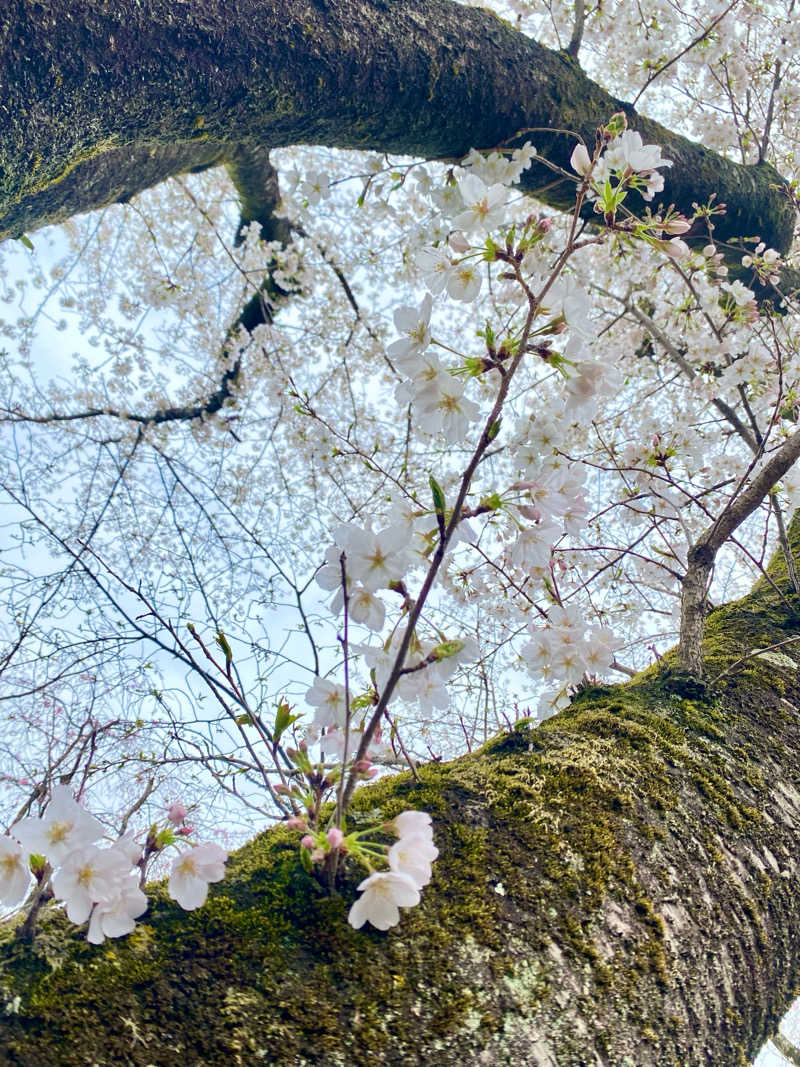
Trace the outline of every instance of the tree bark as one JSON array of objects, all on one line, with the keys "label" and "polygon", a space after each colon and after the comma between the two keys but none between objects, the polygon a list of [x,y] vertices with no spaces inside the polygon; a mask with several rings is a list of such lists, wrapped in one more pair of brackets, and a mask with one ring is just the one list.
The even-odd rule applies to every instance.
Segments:
[{"label": "tree bark", "polygon": [[[747,167],[733,163],[645,118],[588,79],[568,53],[545,49],[490,12],[438,0],[256,0],[47,0],[4,0],[0,24],[0,240],[129,197],[174,173],[229,162],[240,172],[242,157],[277,146],[304,143],[377,150],[426,158],[459,159],[470,149],[532,140],[543,156],[567,170],[576,132],[592,147],[596,129],[621,109],[647,142],[657,142],[675,165],[665,173],[664,202],[686,212],[715,195],[728,209],[716,222],[718,242],[756,235],[783,254],[791,242],[794,214],[782,180],[768,164]],[[525,174],[522,187],[557,209],[574,204],[574,185],[538,163]],[[244,191],[251,217],[259,216],[250,191]]]},{"label": "tree bark", "polygon": [[[420,903],[390,932],[353,931],[345,921],[355,882],[338,897],[327,898],[298,862],[296,834],[275,829],[238,851],[204,908],[188,915],[169,902],[162,887],[150,888],[150,909],[131,937],[93,947],[56,911],[47,916],[32,948],[5,931],[0,950],[0,1062],[12,1065],[130,1065],[271,1064],[275,1067],[481,1064],[520,1067],[741,1067],[773,1030],[795,991],[799,954],[797,831],[800,823],[800,621],[784,566],[778,557],[748,597],[711,613],[704,645],[705,689],[672,672],[673,655],[625,685],[585,690],[566,711],[536,729],[524,722],[460,761],[421,767],[419,785],[404,774],[360,791],[355,816],[371,820],[414,807],[432,812],[440,857]],[[800,546],[800,520],[791,529],[795,554]]]}]

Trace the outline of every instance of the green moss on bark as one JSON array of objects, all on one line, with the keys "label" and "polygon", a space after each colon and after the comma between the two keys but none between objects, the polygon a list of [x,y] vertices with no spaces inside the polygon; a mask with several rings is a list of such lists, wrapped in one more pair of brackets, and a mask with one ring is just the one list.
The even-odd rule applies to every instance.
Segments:
[{"label": "green moss on bark", "polygon": [[57,912],[47,916],[33,948],[15,943],[7,929],[0,957],[0,987],[6,1008],[0,1059],[27,1067],[44,1062],[148,1065],[225,1063],[286,1065],[449,1064],[675,1064],[734,1064],[753,1052],[790,994],[798,949],[790,888],[794,830],[769,781],[797,790],[798,674],[750,655],[754,646],[787,636],[786,605],[772,587],[762,582],[748,599],[715,612],[709,622],[707,668],[725,674],[702,700],[672,692],[669,668],[650,669],[627,685],[582,693],[568,710],[536,729],[524,722],[469,757],[421,769],[419,784],[402,774],[359,793],[354,818],[390,817],[407,807],[431,811],[441,855],[422,901],[390,932],[353,931],[345,921],[355,882],[330,899],[297,863],[296,836],[279,829],[258,838],[232,856],[227,876],[201,910],[187,915],[166,899],[163,886],[150,889],[151,908],[133,936],[94,949]]}]

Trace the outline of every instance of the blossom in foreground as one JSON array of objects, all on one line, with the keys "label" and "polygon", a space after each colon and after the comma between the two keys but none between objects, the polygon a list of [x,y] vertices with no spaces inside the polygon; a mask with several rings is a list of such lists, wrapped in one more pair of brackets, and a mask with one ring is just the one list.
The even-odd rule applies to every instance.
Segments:
[{"label": "blossom in foreground", "polygon": [[390,869],[396,873],[404,874],[412,879],[416,886],[420,889],[427,885],[432,876],[432,863],[438,856],[438,850],[433,844],[429,835],[425,833],[401,837],[389,850],[388,857]]},{"label": "blossom in foreground", "polygon": [[420,271],[423,280],[432,295],[439,295],[447,285],[453,270],[453,264],[446,247],[428,247],[420,250],[416,253],[415,262]]},{"label": "blossom in foreground", "polygon": [[113,938],[124,936],[132,932],[135,927],[135,919],[147,909],[148,904],[146,896],[139,886],[139,877],[137,872],[131,871],[113,887],[113,891],[103,900],[96,903],[92,911],[87,938],[90,943],[101,944],[106,937]]},{"label": "blossom in foreground", "polygon": [[54,865],[60,863],[71,852],[99,840],[103,836],[104,826],[76,802],[67,786],[59,785],[53,788],[50,802],[42,818],[28,817],[14,825],[13,834],[30,853],[43,854]]},{"label": "blossom in foreground", "polygon": [[644,144],[640,134],[631,130],[625,130],[609,144],[606,150],[594,164],[585,145],[579,143],[573,151],[570,160],[571,167],[583,177],[587,177],[594,167],[591,183],[596,187],[600,186],[615,173],[624,177],[632,173],[641,175],[646,183],[642,195],[644,200],[649,201],[653,199],[654,194],[664,189],[664,177],[657,172],[657,168],[672,166],[672,161],[661,158],[661,146]]},{"label": "blossom in foreground", "polygon": [[755,294],[753,290],[746,287],[741,281],[737,280],[731,283],[723,282],[720,287],[731,296],[738,307],[743,307],[754,302],[755,298]]},{"label": "blossom in foreground", "polygon": [[423,835],[432,840],[432,818],[427,812],[408,810],[401,813],[393,819],[391,825],[400,838]]},{"label": "blossom in foreground", "polygon": [[419,889],[411,877],[405,874],[390,871],[374,873],[360,883],[358,889],[362,892],[362,896],[354,902],[348,914],[348,921],[357,930],[368,921],[379,930],[386,930],[398,923],[400,917],[399,908],[416,906],[420,900]]},{"label": "blossom in foreground", "polygon": [[661,155],[661,147],[657,145],[644,145],[640,134],[632,130],[626,130],[610,144],[604,156],[604,165],[607,170],[624,171],[628,166],[633,171],[639,173],[646,173],[660,167],[667,167],[672,166],[672,161],[663,159]]},{"label": "blossom in foreground", "polygon": [[228,856],[226,851],[213,842],[208,842],[196,846],[180,855],[174,862],[168,883],[168,895],[186,910],[194,910],[202,906],[206,901],[209,883],[221,881],[225,872],[224,865]]},{"label": "blossom in foreground", "polygon": [[52,878],[54,896],[65,903],[68,918],[78,925],[88,920],[94,903],[113,898],[116,887],[130,873],[130,865],[123,853],[113,849],[101,849],[91,844],[68,854]]},{"label": "blossom in foreground", "polygon": [[347,713],[346,691],[344,687],[327,679],[316,676],[312,687],[306,692],[305,699],[308,704],[317,709],[314,718],[314,725],[319,728],[330,728],[339,726],[344,724]]},{"label": "blossom in foreground", "polygon": [[448,373],[442,372],[429,382],[417,394],[417,424],[421,430],[429,434],[441,432],[446,442],[454,444],[464,440],[469,431],[470,423],[480,416],[480,408],[475,402],[464,396],[464,384]]},{"label": "blossom in foreground", "polygon": [[403,336],[388,346],[387,352],[391,359],[397,362],[421,355],[431,343],[430,320],[432,305],[432,295],[427,293],[419,310],[406,306],[401,307],[394,312],[394,322],[397,329]]},{"label": "blossom in foreground", "polygon": [[371,592],[362,586],[355,586],[349,593],[349,614],[351,619],[373,631],[381,631],[385,620],[385,606],[381,600]]},{"label": "blossom in foreground", "polygon": [[27,892],[30,881],[30,872],[25,861],[26,857],[20,845],[9,837],[3,835],[0,839],[0,905],[13,907],[21,903]]},{"label": "blossom in foreground", "polygon": [[579,143],[574,149],[570,158],[570,166],[579,174],[585,177],[590,171],[592,167],[592,161],[587,149],[583,143]]},{"label": "blossom in foreground", "polygon": [[[404,525],[391,526],[377,533],[359,527],[354,524],[344,524],[335,531],[336,544],[345,552],[348,580],[360,582],[367,591],[373,592],[403,578],[410,562],[408,549],[409,533]],[[321,585],[322,570],[317,578]]]},{"label": "blossom in foreground", "polygon": [[321,200],[326,199],[330,196],[330,184],[327,176],[319,174],[311,174],[300,186],[300,192],[307,199],[308,204],[312,206],[318,204]]},{"label": "blossom in foreground", "polygon": [[478,264],[473,261],[461,260],[453,269],[447,279],[447,293],[450,298],[457,301],[470,302],[476,299],[480,292],[482,280]]},{"label": "blossom in foreground", "polygon": [[505,205],[507,197],[507,189],[501,184],[497,183],[487,187],[477,175],[469,173],[460,181],[460,191],[466,208],[452,219],[454,228],[468,232],[477,229],[492,230],[502,224],[505,214]]}]

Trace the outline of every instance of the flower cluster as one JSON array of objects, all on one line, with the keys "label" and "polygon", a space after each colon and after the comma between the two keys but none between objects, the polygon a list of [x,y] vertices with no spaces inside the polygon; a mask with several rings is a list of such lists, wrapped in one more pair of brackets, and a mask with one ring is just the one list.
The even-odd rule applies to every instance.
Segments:
[{"label": "flower cluster", "polygon": [[[598,626],[586,627],[586,621],[580,609],[569,607],[552,608],[545,628],[530,624],[531,640],[522,651],[528,669],[540,673],[547,680],[557,683],[554,693],[560,696],[569,686],[578,684],[585,675],[593,676],[606,670],[613,664],[616,650],[621,644],[609,628]],[[552,692],[547,699],[557,706]]]},{"label": "flower cluster", "polygon": [[362,894],[351,907],[348,916],[349,923],[357,930],[367,921],[380,930],[385,930],[397,924],[400,918],[399,908],[413,907],[420,902],[420,891],[431,879],[433,861],[438,857],[438,850],[433,843],[431,819],[427,813],[416,811],[405,811],[384,828],[394,831],[399,839],[388,850],[389,871],[373,872],[359,884],[358,889]]},{"label": "flower cluster", "polygon": [[[64,904],[68,918],[79,925],[89,921],[87,939],[94,944],[132,932],[136,920],[148,907],[142,884],[146,859],[175,841],[174,831],[151,828],[144,849],[128,833],[106,848],[98,845],[104,834],[104,826],[78,803],[65,785],[54,786],[49,803],[43,817],[26,816],[12,827],[11,834],[0,838],[0,905],[19,907],[29,891],[32,873],[42,891],[49,878],[53,897]],[[222,879],[227,853],[214,843],[192,846],[174,862],[169,882],[169,895],[188,911],[205,902],[208,883]],[[186,810],[178,804],[169,807],[168,821],[182,821]]]},{"label": "flower cluster", "polygon": [[[601,196],[601,187],[615,179],[618,187],[626,185],[640,190],[645,201],[651,201],[654,195],[664,189],[664,180],[657,168],[671,166],[672,162],[661,157],[661,147],[656,145],[644,145],[640,133],[625,129],[608,143],[603,152],[596,158],[592,160],[584,143],[578,144],[572,153],[570,164],[576,172],[591,182],[595,196]],[[609,130],[614,128],[612,119]]]}]

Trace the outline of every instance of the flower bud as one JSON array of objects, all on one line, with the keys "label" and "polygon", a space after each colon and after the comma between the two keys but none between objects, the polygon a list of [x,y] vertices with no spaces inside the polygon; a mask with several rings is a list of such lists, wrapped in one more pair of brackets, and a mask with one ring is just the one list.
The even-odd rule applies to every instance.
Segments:
[{"label": "flower bud", "polygon": [[664,232],[671,235],[681,235],[687,233],[691,227],[689,221],[681,216],[676,216],[667,221],[663,226]]},{"label": "flower bud", "polygon": [[286,820],[285,824],[289,829],[305,831],[307,828],[307,823],[305,819],[297,816],[293,816]]},{"label": "flower bud", "polygon": [[334,849],[339,848],[344,839],[344,835],[340,829],[336,827],[331,827],[326,833],[326,839],[331,848]]},{"label": "flower bud", "polygon": [[663,243],[663,251],[669,256],[675,260],[684,260],[690,257],[691,251],[684,241],[679,238],[675,238]]},{"label": "flower bud", "polygon": [[315,844],[315,839],[310,835],[305,835],[300,842],[301,847],[305,848],[310,850],[314,848]]},{"label": "flower bud", "polygon": [[180,802],[174,802],[167,809],[167,820],[175,826],[179,826],[184,822],[188,812],[185,806]]}]

